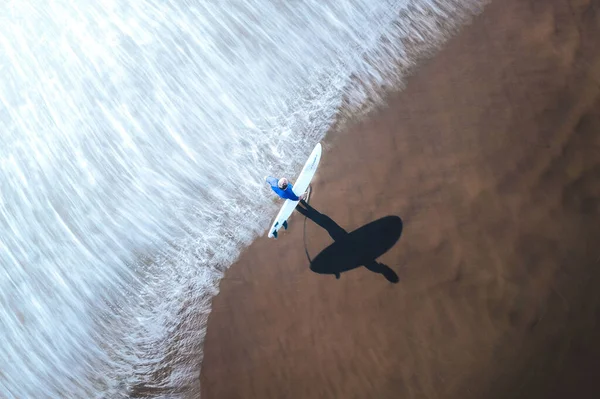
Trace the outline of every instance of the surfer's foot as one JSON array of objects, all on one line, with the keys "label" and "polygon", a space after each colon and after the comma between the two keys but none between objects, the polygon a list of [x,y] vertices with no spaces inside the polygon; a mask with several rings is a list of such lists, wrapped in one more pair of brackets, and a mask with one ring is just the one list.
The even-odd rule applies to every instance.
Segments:
[{"label": "surfer's foot", "polygon": [[288,229],[288,225],[287,221],[284,221],[282,225],[286,231]]}]

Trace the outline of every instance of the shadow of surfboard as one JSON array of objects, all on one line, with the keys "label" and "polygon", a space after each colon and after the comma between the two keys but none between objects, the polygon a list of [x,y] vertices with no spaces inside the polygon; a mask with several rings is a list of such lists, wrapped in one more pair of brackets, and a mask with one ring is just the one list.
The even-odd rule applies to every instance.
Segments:
[{"label": "shadow of surfboard", "polygon": [[332,274],[339,278],[341,273],[363,266],[372,272],[382,274],[389,282],[396,283],[400,280],[397,275],[392,269],[376,260],[394,246],[402,234],[403,224],[401,218],[397,216],[387,216],[369,223],[349,233],[327,216],[317,211],[305,202],[301,202],[304,207],[298,206],[296,210],[326,230],[335,242],[323,250],[310,262],[310,268],[313,272],[321,274]]}]

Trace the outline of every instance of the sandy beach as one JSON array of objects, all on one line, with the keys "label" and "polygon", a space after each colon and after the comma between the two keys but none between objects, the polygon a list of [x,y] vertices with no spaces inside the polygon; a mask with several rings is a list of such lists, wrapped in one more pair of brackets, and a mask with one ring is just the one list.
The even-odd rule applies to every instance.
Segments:
[{"label": "sandy beach", "polygon": [[430,59],[423,62],[401,92],[390,94],[388,105],[358,123],[327,136],[309,204],[348,233],[387,216],[401,217],[403,231],[391,249],[376,259],[399,276],[396,284],[362,266],[342,273],[340,277],[312,272],[306,251],[312,259],[334,242],[326,230],[296,213],[277,241],[263,237],[256,240],[226,273],[210,313],[200,380],[202,398],[537,398],[600,397],[600,386],[595,382],[600,365],[600,182],[600,0],[497,0]]}]

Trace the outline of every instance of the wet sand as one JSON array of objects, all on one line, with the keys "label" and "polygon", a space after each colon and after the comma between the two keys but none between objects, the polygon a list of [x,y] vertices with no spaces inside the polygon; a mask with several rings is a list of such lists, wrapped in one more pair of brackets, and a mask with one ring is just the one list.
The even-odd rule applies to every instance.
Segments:
[{"label": "wet sand", "polygon": [[[297,213],[290,221],[290,228],[275,241],[262,237],[255,242],[226,273],[209,318],[201,378],[202,398],[537,398],[600,397],[600,289],[600,30],[600,0],[497,0],[414,73],[403,92],[391,95],[388,105],[360,123],[328,137],[309,203],[348,232],[390,214],[402,217],[403,231],[397,243],[377,260],[393,269],[400,279],[396,285],[363,267],[341,273],[341,279],[311,272],[305,251],[303,217]],[[333,241],[326,231],[309,220],[306,224],[306,249],[312,259]]]}]

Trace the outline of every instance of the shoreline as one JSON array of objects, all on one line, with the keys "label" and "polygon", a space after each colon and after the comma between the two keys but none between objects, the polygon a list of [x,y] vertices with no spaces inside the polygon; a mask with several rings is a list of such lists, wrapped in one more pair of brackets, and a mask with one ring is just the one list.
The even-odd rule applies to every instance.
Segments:
[{"label": "shoreline", "polygon": [[[290,219],[290,229],[275,240],[259,237],[225,273],[209,317],[200,382],[202,398],[457,397],[563,397],[593,390],[600,349],[594,340],[600,330],[594,318],[600,311],[600,295],[593,293],[600,280],[596,244],[600,237],[598,192],[600,109],[600,33],[600,12],[593,2],[496,1],[413,73],[402,92],[391,95],[387,106],[359,122],[326,137],[321,164],[313,182],[310,204],[349,232],[384,216],[395,215],[403,219],[403,230],[398,242],[377,260],[393,269],[401,281],[396,285],[362,267],[342,273],[340,279],[310,272],[303,242],[303,219],[297,214]],[[326,231],[307,220],[305,245],[312,258],[333,242]]]}]

